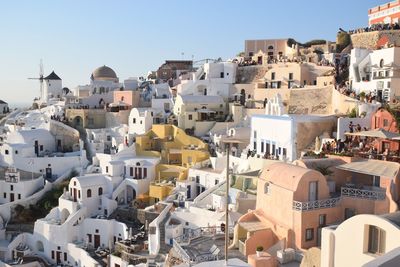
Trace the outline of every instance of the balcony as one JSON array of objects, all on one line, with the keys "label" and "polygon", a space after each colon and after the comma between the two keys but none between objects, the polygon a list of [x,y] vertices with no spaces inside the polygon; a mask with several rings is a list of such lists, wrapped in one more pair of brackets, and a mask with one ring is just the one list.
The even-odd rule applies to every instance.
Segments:
[{"label": "balcony", "polygon": [[306,211],[319,209],[336,207],[339,203],[341,198],[337,197],[338,198],[334,198],[319,200],[311,201],[307,202],[293,201],[293,210],[300,211]]},{"label": "balcony", "polygon": [[384,190],[379,188],[373,187],[364,187],[361,189],[349,187],[342,187],[341,190],[341,196],[344,197],[359,198],[363,199],[376,200],[385,200],[386,196],[386,194]]}]

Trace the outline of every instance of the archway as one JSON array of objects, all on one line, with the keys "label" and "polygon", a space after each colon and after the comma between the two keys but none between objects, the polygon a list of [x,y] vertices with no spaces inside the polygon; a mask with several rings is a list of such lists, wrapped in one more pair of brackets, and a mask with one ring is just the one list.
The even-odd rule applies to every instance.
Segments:
[{"label": "archway", "polygon": [[76,116],[73,120],[73,126],[76,127],[83,127],[83,118],[80,116]]},{"label": "archway", "polygon": [[136,199],[136,191],[133,187],[128,185],[126,191],[127,189],[127,201],[130,202]]},{"label": "archway", "polygon": [[38,240],[36,243],[36,247],[37,251],[42,252],[44,252],[44,246],[42,241]]}]

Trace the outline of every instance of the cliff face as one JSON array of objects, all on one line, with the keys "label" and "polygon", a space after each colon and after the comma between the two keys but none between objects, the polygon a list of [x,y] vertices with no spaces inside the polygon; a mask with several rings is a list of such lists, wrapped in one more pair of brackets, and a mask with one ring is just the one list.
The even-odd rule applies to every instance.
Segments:
[{"label": "cliff face", "polygon": [[351,40],[354,48],[364,48],[373,50],[386,45],[386,43],[388,47],[393,46],[400,46],[400,30],[387,30],[383,31],[379,31],[359,33],[351,35]]},{"label": "cliff face", "polygon": [[264,66],[258,66],[256,65],[254,66],[238,67],[237,72],[236,79],[236,83],[242,84],[246,84],[255,82],[260,79],[263,78],[265,74],[268,70],[268,68]]}]

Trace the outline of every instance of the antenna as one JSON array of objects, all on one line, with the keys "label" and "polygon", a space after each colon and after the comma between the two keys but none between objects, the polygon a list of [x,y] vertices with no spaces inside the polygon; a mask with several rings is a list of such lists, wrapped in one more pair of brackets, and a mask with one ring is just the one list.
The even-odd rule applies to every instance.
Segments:
[{"label": "antenna", "polygon": [[39,77],[35,78],[27,78],[30,79],[35,80],[39,80],[40,86],[40,99],[43,95],[43,86],[44,74],[44,70],[43,63],[42,59],[40,59],[39,70]]}]

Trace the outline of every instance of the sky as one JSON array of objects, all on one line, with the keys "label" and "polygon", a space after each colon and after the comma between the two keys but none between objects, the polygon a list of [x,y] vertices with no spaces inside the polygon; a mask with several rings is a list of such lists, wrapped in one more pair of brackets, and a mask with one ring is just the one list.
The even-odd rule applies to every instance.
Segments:
[{"label": "sky", "polygon": [[92,71],[99,66],[106,65],[114,69],[122,82],[125,78],[142,76],[150,70],[156,70],[166,59],[193,59],[218,58],[229,59],[244,50],[244,39],[255,39],[293,38],[300,42],[316,39],[326,39],[334,42],[338,28],[349,29],[368,26],[367,9],[388,2],[380,0],[309,0],[305,1],[291,0],[164,0],[57,0],[13,0],[0,2],[0,99],[17,106],[23,103],[31,103],[35,96],[39,96],[39,81],[26,79],[30,77],[37,77],[39,73],[39,61],[43,60],[45,76],[53,70],[63,79],[63,85],[71,89],[79,85],[88,84]]}]

